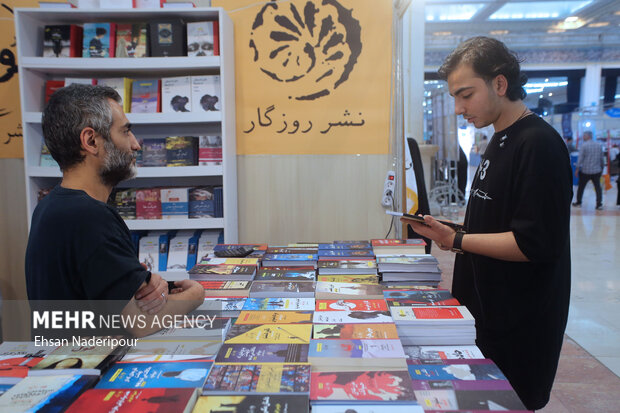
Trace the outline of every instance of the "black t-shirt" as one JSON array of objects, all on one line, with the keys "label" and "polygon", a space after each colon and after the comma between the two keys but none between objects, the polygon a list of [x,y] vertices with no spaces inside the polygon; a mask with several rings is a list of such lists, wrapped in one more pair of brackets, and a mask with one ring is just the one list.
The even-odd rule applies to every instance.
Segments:
[{"label": "black t-shirt", "polygon": [[570,242],[569,227],[572,192],[572,173],[566,146],[556,131],[538,116],[530,115],[516,122],[505,130],[495,133],[482,158],[473,181],[464,224],[469,233],[498,233],[512,231],[519,247],[530,262],[509,262],[469,253],[456,255],[452,294],[472,312],[476,320],[477,342],[483,353],[498,365],[529,409],[540,408],[547,402],[555,374],[567,319],[570,293]]},{"label": "black t-shirt", "polygon": [[129,301],[146,278],[148,273],[140,264],[127,227],[123,220],[113,208],[87,195],[84,191],[67,189],[57,185],[37,206],[33,214],[27,249],[25,266],[28,298],[32,300],[112,300]]}]

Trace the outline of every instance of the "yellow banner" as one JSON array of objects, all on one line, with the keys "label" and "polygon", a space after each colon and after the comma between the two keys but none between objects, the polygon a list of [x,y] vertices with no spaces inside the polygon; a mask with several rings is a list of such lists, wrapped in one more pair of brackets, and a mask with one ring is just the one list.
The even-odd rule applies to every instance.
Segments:
[{"label": "yellow banner", "polygon": [[32,7],[38,5],[38,0],[5,0],[0,3],[0,120],[0,158],[23,158],[23,144],[19,90],[16,43],[13,16],[13,7]]},{"label": "yellow banner", "polygon": [[259,2],[255,0],[213,0],[212,5],[226,9],[234,23],[235,46],[237,154],[388,154],[390,107],[392,0],[302,0]]}]

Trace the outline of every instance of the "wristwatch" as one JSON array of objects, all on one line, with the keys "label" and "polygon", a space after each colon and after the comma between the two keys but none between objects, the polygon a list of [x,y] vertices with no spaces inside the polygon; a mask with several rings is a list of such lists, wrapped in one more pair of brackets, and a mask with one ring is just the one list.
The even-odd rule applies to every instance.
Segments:
[{"label": "wristwatch", "polygon": [[455,253],[462,254],[465,252],[462,248],[462,239],[466,232],[461,229],[459,229],[456,233],[453,241],[453,245],[451,249],[451,251]]}]

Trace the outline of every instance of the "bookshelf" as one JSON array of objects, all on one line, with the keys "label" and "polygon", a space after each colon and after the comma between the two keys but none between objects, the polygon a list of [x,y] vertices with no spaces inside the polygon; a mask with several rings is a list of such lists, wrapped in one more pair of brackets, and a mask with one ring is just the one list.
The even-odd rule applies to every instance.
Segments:
[{"label": "bookshelf", "polygon": [[[15,12],[15,26],[20,76],[20,87],[28,222],[36,206],[39,189],[57,185],[62,175],[58,168],[40,166],[40,153],[43,140],[41,123],[46,81],[74,77],[98,78],[107,77],[156,78],[193,75],[219,75],[221,83],[221,111],[204,113],[127,113],[137,139],[144,139],[183,135],[193,136],[218,134],[222,136],[222,164],[217,166],[157,167],[141,167],[135,179],[121,183],[118,187],[134,187],[223,185],[224,218],[191,219],[125,220],[130,230],[209,229],[223,229],[226,243],[238,243],[236,140],[235,133],[234,48],[232,22],[222,8],[196,8],[184,10],[158,9],[133,9],[129,10],[83,9],[60,10],[17,8]],[[145,22],[177,16],[187,22],[210,20],[219,20],[220,56],[192,57],[106,58],[42,58],[44,26],[56,24],[80,24],[88,22],[113,22],[118,23]]]}]

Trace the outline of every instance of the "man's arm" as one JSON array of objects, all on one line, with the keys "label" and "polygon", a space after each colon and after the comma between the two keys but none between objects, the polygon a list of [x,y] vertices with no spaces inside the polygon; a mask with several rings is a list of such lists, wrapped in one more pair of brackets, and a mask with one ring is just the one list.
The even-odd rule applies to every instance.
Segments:
[{"label": "man's arm", "polygon": [[[135,326],[126,330],[136,337],[142,337],[155,332],[161,329],[161,320],[153,326],[153,321],[156,317],[180,315],[185,315],[199,306],[204,300],[204,289],[200,284],[192,280],[187,279],[175,282],[175,289],[168,295],[159,295],[156,303],[151,302],[147,305],[141,304],[145,308],[151,308],[147,313],[142,308],[135,295],[124,308],[121,313],[126,317],[136,317],[140,315],[144,317],[146,324],[146,328],[139,328]],[[148,285],[144,282],[138,291],[140,291]],[[151,312],[159,307],[159,310],[155,313]]]},{"label": "man's arm", "polygon": [[[502,233],[478,234],[465,234],[462,240],[461,249],[467,252],[473,253],[501,260],[519,262],[527,262],[529,260],[520,249],[512,232],[504,232]],[[419,223],[402,216],[401,221],[410,225],[415,232],[436,242],[440,249],[445,250],[452,250],[454,238],[457,233],[451,228],[440,223],[431,216],[426,214],[425,219],[426,224]]]}]

